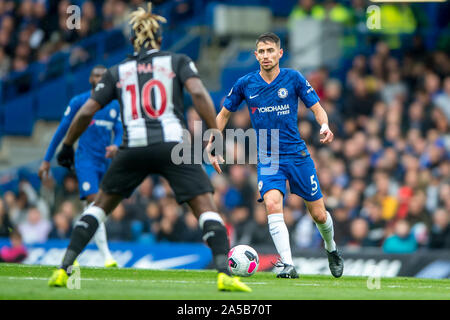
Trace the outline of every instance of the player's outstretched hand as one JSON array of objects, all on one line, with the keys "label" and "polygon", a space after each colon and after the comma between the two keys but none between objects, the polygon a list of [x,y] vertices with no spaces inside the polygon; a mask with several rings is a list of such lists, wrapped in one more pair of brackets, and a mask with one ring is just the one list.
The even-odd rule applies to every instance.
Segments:
[{"label": "player's outstretched hand", "polygon": [[61,149],[57,156],[57,160],[58,164],[69,169],[69,170],[73,168],[74,162],[74,152],[73,147],[69,145],[63,144]]},{"label": "player's outstretched hand", "polygon": [[323,124],[321,129],[320,132],[321,135],[324,135],[324,138],[320,139],[320,141],[321,143],[326,144],[332,142],[334,138],[334,134],[332,132],[329,128],[328,125],[324,124]]},{"label": "player's outstretched hand", "polygon": [[38,171],[38,175],[41,180],[45,179],[49,176],[48,175],[50,168],[50,162],[46,161],[43,161]]},{"label": "player's outstretched hand", "polygon": [[108,146],[106,148],[106,152],[105,157],[108,158],[112,158],[117,154],[118,150],[118,149],[117,145],[113,145],[115,144]]},{"label": "player's outstretched hand", "polygon": [[[224,161],[223,157],[220,155],[215,153],[214,145],[215,137],[214,135],[211,135],[207,146],[206,149],[208,156],[210,162],[216,171],[220,174],[222,173],[220,166]],[[221,131],[217,131],[219,132],[221,137]]]}]

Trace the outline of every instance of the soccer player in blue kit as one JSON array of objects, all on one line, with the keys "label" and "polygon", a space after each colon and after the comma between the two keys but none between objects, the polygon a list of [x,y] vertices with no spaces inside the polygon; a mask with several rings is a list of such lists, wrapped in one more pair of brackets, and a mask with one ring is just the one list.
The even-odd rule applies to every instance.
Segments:
[{"label": "soccer player in blue kit", "polygon": [[[246,101],[258,142],[258,187],[268,215],[269,230],[281,260],[278,265],[284,269],[276,276],[282,278],[298,278],[298,274],[294,266],[291,253],[288,230],[284,221],[283,210],[283,198],[286,191],[286,179],[289,183],[291,192],[303,198],[310,213],[323,239],[328,258],[331,273],[336,278],[342,276],[344,264],[335,243],[332,217],[325,207],[314,164],[305,143],[300,136],[297,121],[298,101],[299,97],[314,114],[316,120],[321,127],[320,132],[323,137],[320,141],[325,144],[333,141],[333,132],[329,129],[327,114],[320,104],[318,95],[299,71],[279,67],[279,61],[283,54],[283,50],[280,46],[280,39],[274,33],[265,33],[258,37],[254,54],[260,65],[260,70],[245,75],[237,81],[225,99],[223,107],[217,117],[218,130],[223,130],[232,113],[237,110],[242,101]],[[223,160],[219,154],[209,158],[217,172],[222,173],[219,165]],[[267,130],[267,148],[261,148],[261,130]],[[278,151],[272,141],[272,135],[278,134]],[[213,140],[211,139],[209,149]]]},{"label": "soccer player in blue kit", "polygon": [[[120,109],[117,100],[114,100],[103,109],[96,114],[86,132],[81,136],[75,156],[75,170],[79,184],[80,200],[86,200],[88,205],[93,202],[99,189],[99,184],[111,161],[111,159],[117,152],[122,140],[123,130],[119,115]],[[80,94],[72,98],[57,129],[47,150],[44,160],[40,166],[38,174],[41,179],[48,175],[51,161],[58,146],[66,134],[77,112],[91,96],[97,84],[107,70],[104,66],[98,65],[92,69],[90,76],[89,81],[92,86],[91,90]],[[104,258],[105,267],[117,267],[117,263],[112,256],[108,248],[105,224],[101,223],[94,237],[97,246]],[[71,166],[65,163],[61,163],[58,158],[59,164],[71,170]],[[112,143],[112,134],[114,134],[114,139]]]}]

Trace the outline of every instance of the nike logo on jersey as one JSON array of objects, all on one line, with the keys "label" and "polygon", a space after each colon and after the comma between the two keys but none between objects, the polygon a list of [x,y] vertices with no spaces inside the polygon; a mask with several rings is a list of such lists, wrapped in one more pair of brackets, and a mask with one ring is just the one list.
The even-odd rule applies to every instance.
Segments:
[{"label": "nike logo on jersey", "polygon": [[251,99],[255,98],[259,96],[259,94],[253,96],[249,96],[249,99]]},{"label": "nike logo on jersey", "polygon": [[317,189],[315,192],[311,193],[311,196],[314,196],[318,191]]}]

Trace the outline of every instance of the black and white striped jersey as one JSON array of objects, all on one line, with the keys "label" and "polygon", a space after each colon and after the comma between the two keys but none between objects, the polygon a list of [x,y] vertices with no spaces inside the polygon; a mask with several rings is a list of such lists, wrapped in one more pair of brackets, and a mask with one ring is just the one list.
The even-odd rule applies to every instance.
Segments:
[{"label": "black and white striped jersey", "polygon": [[185,125],[183,114],[183,87],[186,80],[191,77],[198,77],[198,72],[192,60],[187,55],[161,51],[153,50],[143,51],[108,69],[101,80],[97,85],[91,98],[103,106],[107,105],[111,100],[118,99],[121,109],[121,118],[124,129],[122,147],[140,147],[163,142],[181,142]]}]

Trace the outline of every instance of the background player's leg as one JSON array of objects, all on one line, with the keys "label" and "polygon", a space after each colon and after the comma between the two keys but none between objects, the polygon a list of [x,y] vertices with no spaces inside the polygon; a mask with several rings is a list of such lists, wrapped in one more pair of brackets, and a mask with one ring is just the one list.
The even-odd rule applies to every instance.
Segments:
[{"label": "background player's leg", "polygon": [[334,239],[334,234],[333,221],[331,216],[325,207],[324,202],[322,197],[321,199],[314,201],[304,201],[324,241],[325,249],[329,252],[336,251],[336,245]]},{"label": "background player's leg", "polygon": [[117,206],[122,199],[122,196],[114,194],[110,194],[104,193],[101,189],[97,195],[93,205],[89,206],[83,213],[80,219],[76,224],[72,234],[70,243],[67,249],[61,265],[61,268],[66,271],[72,265],[74,261],[86,246],[92,238],[97,230],[99,223],[103,222],[108,214]]},{"label": "background player's leg", "polygon": [[276,189],[268,190],[264,195],[264,202],[268,216],[269,230],[278,253],[280,255],[282,262],[289,265],[293,265],[293,263],[290,245],[289,237],[289,233],[286,225],[284,221],[283,210],[283,195],[280,191]]},{"label": "background player's leg", "polygon": [[[108,266],[113,265],[117,266],[117,264],[114,260],[108,246],[107,239],[106,229],[105,226],[104,221],[100,223],[99,224],[98,228],[94,236],[94,240],[96,244],[104,259],[105,266]],[[86,197],[86,199],[88,204],[85,209],[94,202],[96,195],[97,194],[92,194]]]},{"label": "background player's leg", "polygon": [[221,217],[217,212],[217,209],[214,203],[213,198],[211,193],[206,193],[197,196],[190,200],[188,202],[199,222],[203,235],[203,239],[211,249],[215,265],[219,272],[225,273],[229,275],[227,264],[227,256],[230,249],[229,245],[229,241],[224,223]]}]

